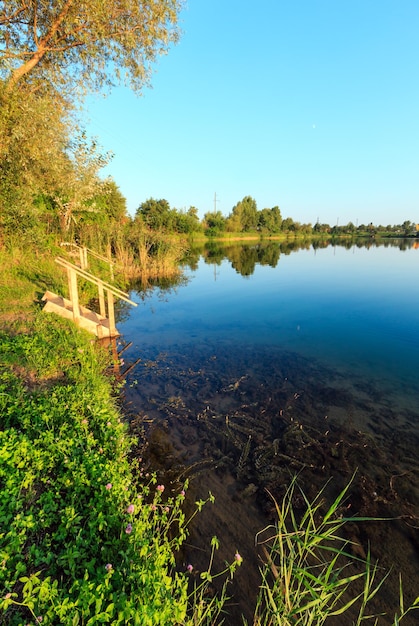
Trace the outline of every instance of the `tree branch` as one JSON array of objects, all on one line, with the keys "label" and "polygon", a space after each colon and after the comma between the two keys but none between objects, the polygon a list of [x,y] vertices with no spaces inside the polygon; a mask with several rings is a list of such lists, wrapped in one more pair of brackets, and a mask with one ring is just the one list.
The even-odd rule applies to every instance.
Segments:
[{"label": "tree branch", "polygon": [[[32,55],[30,59],[21,65],[13,72],[11,77],[8,82],[7,88],[9,89],[13,88],[22,77],[33,69],[40,61],[49,50],[48,44],[53,38],[57,32],[61,24],[65,19],[70,8],[74,1],[75,0],[67,0],[61,11],[52,23],[48,32],[40,38],[35,51]],[[36,14],[34,20],[34,29],[36,22]]]},{"label": "tree branch", "polygon": [[0,15],[0,25],[5,25],[16,21],[19,15],[26,10],[27,6],[24,6],[20,8],[15,10],[15,12],[10,15],[7,15],[4,11],[4,13]]}]

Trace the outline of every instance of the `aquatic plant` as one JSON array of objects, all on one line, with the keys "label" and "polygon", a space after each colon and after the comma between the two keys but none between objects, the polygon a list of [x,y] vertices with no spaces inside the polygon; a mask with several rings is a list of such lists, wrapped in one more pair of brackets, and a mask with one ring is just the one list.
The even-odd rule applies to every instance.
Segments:
[{"label": "aquatic plant", "polygon": [[[343,516],[343,503],[351,483],[343,489],[330,506],[325,508],[324,490],[320,491],[313,501],[309,501],[298,483],[298,477],[293,477],[281,503],[274,502],[277,515],[276,523],[264,529],[258,536],[265,564],[261,567],[261,584],[254,616],[253,626],[320,626],[330,618],[350,612],[351,624],[358,626],[365,621],[378,625],[380,616],[368,613],[368,605],[380,589],[387,575],[379,577],[379,564],[372,564],[369,552],[365,560],[356,557],[351,549],[353,542],[345,537],[345,527],[348,523],[366,521],[362,518],[347,518]],[[419,596],[409,608],[404,606],[403,591],[400,583],[400,603],[399,610],[394,619],[395,626],[411,611],[419,607]],[[304,500],[304,511],[298,515],[294,503],[296,498]]]}]

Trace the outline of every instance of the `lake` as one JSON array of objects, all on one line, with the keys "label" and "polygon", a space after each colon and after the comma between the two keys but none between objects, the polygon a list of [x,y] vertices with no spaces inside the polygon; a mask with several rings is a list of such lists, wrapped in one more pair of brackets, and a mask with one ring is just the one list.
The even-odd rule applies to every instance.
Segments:
[{"label": "lake", "polygon": [[383,243],[371,241],[325,245],[266,242],[223,245],[213,242],[191,251],[183,265],[183,279],[176,285],[133,290],[131,296],[140,306],[124,314],[118,326],[124,341],[133,343],[123,355],[128,364],[138,362],[127,377],[125,397],[135,433],[148,432],[144,462],[176,490],[186,477],[190,478],[191,498],[204,498],[209,489],[216,495],[216,502],[194,527],[182,558],[204,570],[211,536],[216,533],[222,543],[219,558],[230,560],[238,549],[246,560],[238,574],[231,609],[231,624],[237,624],[240,611],[250,618],[257,580],[260,555],[254,541],[256,533],[276,518],[273,498],[280,501],[292,476],[297,473],[306,497],[313,498],[325,485],[324,498],[332,498],[354,477],[342,515],[394,518],[391,522],[352,524],[350,538],[357,556],[371,552],[385,572],[392,568],[385,593],[381,593],[377,610],[396,611],[398,604],[398,571],[403,573],[407,599],[417,595],[419,504],[418,472],[419,412],[419,241],[402,240]]}]

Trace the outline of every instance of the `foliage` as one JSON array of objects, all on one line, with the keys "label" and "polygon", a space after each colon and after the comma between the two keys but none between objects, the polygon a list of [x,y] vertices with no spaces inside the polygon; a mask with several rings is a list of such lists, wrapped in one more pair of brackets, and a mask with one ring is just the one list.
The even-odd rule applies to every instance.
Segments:
[{"label": "foliage", "polygon": [[108,178],[102,182],[93,201],[101,218],[101,223],[105,224],[109,221],[118,223],[123,223],[127,221],[127,209],[126,200],[119,188],[113,179]]},{"label": "foliage", "polygon": [[282,223],[282,218],[280,210],[278,206],[271,208],[272,209],[265,208],[258,212],[258,230],[276,233],[280,232]]},{"label": "foliage", "polygon": [[239,232],[243,231],[246,232],[256,230],[258,225],[258,213],[256,201],[250,196],[246,196],[234,206],[232,210],[231,220],[233,223],[233,227],[230,222],[229,230],[233,229]]},{"label": "foliage", "polygon": [[[331,617],[356,609],[353,624],[358,626],[365,621],[378,623],[378,616],[368,614],[368,603],[380,589],[385,579],[377,581],[378,565],[371,566],[369,554],[365,563],[350,554],[351,542],[343,537],[346,523],[365,521],[361,518],[343,518],[342,513],[342,504],[350,485],[345,488],[328,508],[324,510],[323,491],[319,493],[313,502],[308,501],[303,491],[298,488],[296,476],[288,488],[283,501],[275,504],[278,519],[277,524],[262,531],[259,536],[268,532],[270,536],[262,542],[266,565],[261,570],[262,579],[253,626],[270,626],[276,624],[283,626],[321,626]],[[415,608],[419,608],[419,596],[409,608],[404,607],[402,587],[400,589],[400,612],[394,619],[394,625],[399,624],[401,619]],[[294,502],[301,498],[304,503],[304,512],[298,518]],[[359,591],[352,591],[357,581],[363,582]]]},{"label": "foliage", "polygon": [[157,3],[150,0],[139,3],[132,0],[91,0],[82,2],[73,0],[58,0],[53,3],[46,0],[9,0],[0,2],[0,24],[2,28],[0,43],[0,74],[9,86],[14,86],[25,79],[31,82],[52,84],[63,93],[69,93],[75,89],[98,89],[121,79],[129,83],[133,89],[138,90],[148,81],[151,67],[157,56],[167,51],[170,45],[177,41],[179,33],[177,27],[178,13],[182,5],[181,0],[161,0]]},{"label": "foliage", "polygon": [[136,212],[135,219],[138,223],[142,224],[153,231],[161,231],[173,233],[187,234],[195,232],[199,232],[202,228],[199,222],[197,210],[194,206],[187,211],[180,211],[171,208],[168,201],[164,199],[157,200],[153,198],[149,198],[139,206]]},{"label": "foliage", "polygon": [[8,90],[0,84],[0,201],[1,213],[0,228],[7,234],[19,231],[20,235],[38,232],[38,240],[44,232],[61,232],[67,235],[71,226],[87,214],[98,213],[101,207],[93,202],[96,195],[107,190],[99,178],[99,171],[107,162],[108,156],[101,154],[95,142],[87,139],[83,133],[78,133],[72,117],[72,106],[52,89],[41,88],[33,90],[26,86],[21,90]]},{"label": "foliage", "polygon": [[[155,476],[143,476],[143,468],[129,463],[128,454],[130,443],[111,394],[111,381],[102,374],[108,359],[87,337],[65,321],[39,313],[24,331],[11,336],[0,332],[0,409],[3,419],[0,434],[0,551],[2,566],[0,573],[0,623],[86,624],[101,623],[150,625],[204,624],[221,610],[222,602],[208,598],[207,588],[214,577],[225,576],[225,586],[239,563],[236,557],[220,574],[211,573],[211,562],[193,591],[188,591],[188,574],[176,571],[174,556],[186,536],[186,523],[182,508],[185,492],[165,496],[165,486],[157,484]],[[198,501],[197,511],[207,502]]]},{"label": "foliage", "polygon": [[217,210],[217,211],[206,213],[204,217],[204,223],[207,229],[207,235],[215,235],[222,232],[226,229],[226,219],[221,212],[222,211]]},{"label": "foliage", "polygon": [[[59,180],[63,180],[62,170],[69,160],[66,150],[69,140],[69,121],[67,104],[52,91],[41,89],[36,91],[26,90],[22,94],[15,91],[6,91],[4,85],[0,82],[0,204],[2,216],[0,226],[8,232],[12,231],[13,227],[21,230],[33,227],[42,215],[42,207],[33,203],[33,199],[37,194],[53,192]],[[47,206],[45,213],[49,210]]]},{"label": "foliage", "polygon": [[140,205],[136,212],[136,219],[140,220],[148,227],[152,230],[166,229],[170,231],[171,227],[172,218],[170,206],[167,200],[163,199],[157,200],[150,198]]},{"label": "foliage", "polygon": [[115,219],[104,196],[112,192],[114,209],[118,203],[116,190],[99,180],[98,173],[109,157],[100,153],[95,142],[87,139],[75,114],[77,97],[91,90],[122,81],[129,83],[136,92],[149,82],[151,68],[158,55],[166,52],[179,36],[177,24],[182,0],[168,0],[137,2],[130,0],[96,0],[85,2],[62,0],[57,2],[8,0],[0,3],[0,234],[10,235],[15,227],[21,235],[37,242],[44,232],[60,232],[67,237],[76,236],[79,221],[90,224],[103,223],[104,218]]}]

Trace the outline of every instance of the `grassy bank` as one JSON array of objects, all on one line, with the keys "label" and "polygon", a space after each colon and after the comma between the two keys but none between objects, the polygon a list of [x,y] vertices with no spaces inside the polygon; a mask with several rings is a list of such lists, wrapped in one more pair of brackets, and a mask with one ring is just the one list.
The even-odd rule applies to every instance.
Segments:
[{"label": "grassy bank", "polygon": [[[14,334],[0,334],[1,369],[0,374],[0,392],[3,429],[0,433],[1,487],[0,519],[4,530],[0,540],[3,567],[0,574],[0,586],[4,591],[2,603],[3,623],[14,624],[41,622],[48,624],[109,623],[158,624],[180,623],[185,617],[187,582],[183,576],[171,575],[174,564],[173,550],[183,535],[179,496],[162,504],[162,492],[152,478],[143,484],[138,482],[128,461],[129,441],[112,397],[110,383],[103,374],[106,359],[83,333],[78,332],[68,323],[38,313],[23,326],[16,325]],[[175,522],[179,528],[178,539],[169,539],[169,530]]]},{"label": "grassy bank", "polygon": [[[145,476],[143,467],[129,458],[132,443],[118,405],[116,381],[109,376],[110,354],[70,322],[42,313],[38,302],[46,288],[62,290],[63,278],[53,259],[56,251],[34,254],[14,248],[0,253],[0,418],[0,623],[12,625],[138,624],[142,626],[220,624],[227,582],[241,562],[240,554],[232,555],[223,572],[213,573],[211,565],[197,577],[191,576],[188,567],[176,567],[176,555],[188,532],[183,509],[186,488],[173,493],[170,485],[159,485],[153,475]],[[283,502],[277,504],[278,522],[268,529],[258,604],[255,608],[254,626],[320,624],[358,606],[353,623],[361,624],[366,618],[368,602],[379,582],[376,569],[358,560],[357,571],[349,573],[342,558],[348,550],[343,535],[345,520],[338,515],[345,493],[327,508],[320,497],[313,503],[306,501],[306,512],[297,518],[292,505],[297,484],[293,482]],[[408,611],[401,603],[394,624]],[[213,582],[218,576],[220,595],[213,595]],[[354,583],[361,583],[361,590],[345,595]],[[212,550],[217,549],[217,540],[212,540]],[[197,510],[205,504],[199,500]]]},{"label": "grassy bank", "polygon": [[[99,623],[155,625],[209,623],[221,609],[221,599],[202,599],[212,575],[209,571],[197,587],[191,589],[189,571],[177,571],[175,556],[187,533],[182,506],[186,492],[172,493],[169,486],[157,485],[154,475],[143,475],[143,467],[129,459],[131,442],[118,405],[118,386],[110,375],[111,355],[88,334],[79,330],[70,322],[41,312],[39,301],[46,288],[63,290],[63,280],[51,254],[29,254],[15,248],[0,253],[0,318],[2,322],[0,334],[0,524],[0,624],[94,624]],[[233,556],[225,572],[229,577],[240,562]]]}]

